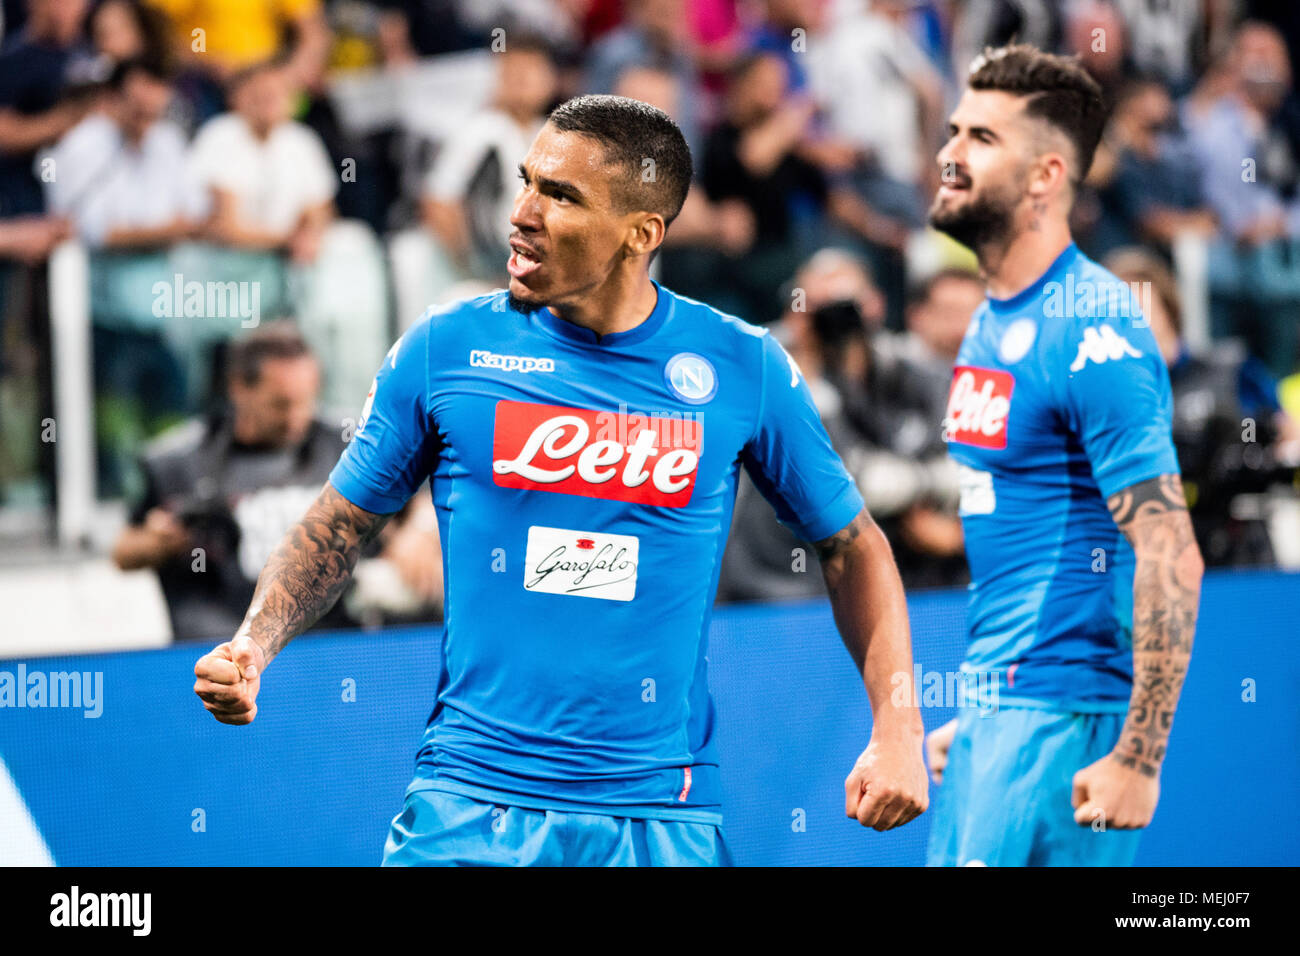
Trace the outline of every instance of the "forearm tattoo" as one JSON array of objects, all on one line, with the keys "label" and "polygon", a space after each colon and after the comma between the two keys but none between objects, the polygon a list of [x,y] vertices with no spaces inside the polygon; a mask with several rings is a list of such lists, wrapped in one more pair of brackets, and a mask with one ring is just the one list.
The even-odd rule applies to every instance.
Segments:
[{"label": "forearm tattoo", "polygon": [[1128,713],[1114,756],[1124,764],[1154,778],[1159,772],[1191,653],[1197,615],[1202,566],[1179,476],[1168,473],[1130,487],[1108,498],[1108,506],[1115,522],[1133,546],[1136,560],[1133,590],[1133,688]]},{"label": "forearm tattoo", "polygon": [[269,559],[258,580],[254,596],[240,633],[250,637],[262,648],[268,662],[292,639],[308,629],[333,606],[345,589],[362,550],[379,534],[391,515],[377,515],[356,507],[328,484],[298,524],[291,528]]}]

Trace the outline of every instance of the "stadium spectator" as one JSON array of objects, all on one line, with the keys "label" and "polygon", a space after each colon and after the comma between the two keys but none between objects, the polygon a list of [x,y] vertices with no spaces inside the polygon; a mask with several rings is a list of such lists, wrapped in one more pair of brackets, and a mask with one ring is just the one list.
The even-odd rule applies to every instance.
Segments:
[{"label": "stadium spectator", "polygon": [[511,34],[504,52],[495,56],[498,73],[491,106],[477,114],[444,143],[423,185],[422,216],[458,278],[504,279],[510,216],[518,183],[517,167],[543,123],[557,91],[558,75],[549,49],[541,40]]},{"label": "stadium spectator", "polygon": [[145,439],[180,419],[186,407],[186,372],[166,338],[166,317],[153,308],[155,281],[171,282],[167,247],[194,232],[202,212],[202,197],[187,172],[184,132],[164,117],[173,93],[167,73],[159,63],[137,58],[115,66],[102,107],[75,126],[49,154],[57,174],[46,183],[49,209],[71,221],[79,237],[91,250],[92,333],[100,494],[117,498],[132,482],[132,465]]},{"label": "stadium spectator", "polygon": [[676,120],[693,154],[697,155],[701,144],[701,118],[698,114],[699,99],[696,93],[699,81],[685,0],[633,0],[627,4],[627,21],[600,39],[591,49],[587,58],[583,93],[612,93],[620,73],[631,67],[658,65],[673,73],[685,95],[680,98]]},{"label": "stadium spectator", "polygon": [[493,31],[504,30],[507,37],[516,30],[542,36],[553,48],[567,50],[579,40],[580,25],[578,21],[584,3],[576,3],[569,0],[458,0],[458,15],[470,29],[490,42],[500,36]]},{"label": "stadium spectator", "polygon": [[1159,258],[1148,251],[1136,248],[1116,250],[1105,264],[1120,279],[1139,291],[1142,309],[1169,370],[1174,400],[1173,434],[1196,537],[1207,566],[1252,566],[1274,564],[1264,494],[1276,485],[1290,485],[1300,473],[1300,428],[1281,408],[1277,382],[1260,361],[1223,345],[1205,354],[1193,354],[1183,337],[1180,300],[1174,276]]},{"label": "stadium spectator", "polygon": [[1300,236],[1300,203],[1295,194],[1300,167],[1288,143],[1279,142],[1273,120],[1291,88],[1291,66],[1285,45],[1276,28],[1260,23],[1246,23],[1237,33],[1228,63],[1230,86],[1202,112],[1187,116],[1193,144],[1204,167],[1207,196],[1231,238],[1255,246],[1278,238]]},{"label": "stadium spectator", "polygon": [[156,249],[188,236],[196,226],[202,211],[201,197],[186,168],[187,144],[182,129],[164,117],[173,93],[168,74],[158,62],[146,59],[129,59],[115,66],[102,107],[72,128],[49,154],[58,174],[45,184],[50,211],[70,218],[81,238],[94,249]]},{"label": "stadium spectator", "polygon": [[1186,0],[1176,3],[1152,3],[1147,0],[1113,0],[1124,25],[1128,60],[1134,72],[1157,78],[1175,95],[1188,92],[1210,53],[1220,41],[1228,5],[1206,0]]},{"label": "stadium spectator", "polygon": [[[848,418],[840,389],[825,372],[824,358],[830,358],[835,368],[864,367],[866,328],[880,319],[884,303],[860,260],[838,249],[823,249],[814,254],[793,276],[787,310],[771,327],[807,384],[834,449],[850,468],[849,456],[856,453],[861,440]],[[717,599],[718,603],[813,598],[826,594],[822,576],[809,567],[807,548],[793,532],[778,522],[775,513],[746,473],[740,475],[730,534],[721,565]],[[819,336],[814,317],[818,310],[827,305],[839,306],[838,315],[848,314],[860,327],[847,336],[838,328],[831,342]]]},{"label": "stadium spectator", "polygon": [[1063,52],[1078,57],[1080,62],[1102,89],[1105,102],[1112,105],[1125,76],[1127,52],[1127,35],[1119,13],[1111,0],[1076,0],[1062,6],[1065,18],[1063,44]]},{"label": "stadium spectator", "polygon": [[922,49],[915,43],[902,21],[910,5],[902,0],[876,0],[867,11],[835,21],[811,45],[807,59],[812,91],[826,112],[826,130],[854,148],[855,179],[868,202],[881,211],[917,226],[923,222],[925,204],[921,191],[933,169],[932,154],[942,127],[943,83]]},{"label": "stadium spectator", "polygon": [[301,80],[324,64],[328,50],[329,34],[319,0],[250,0],[236,4],[212,0],[149,0],[150,4],[166,13],[172,23],[177,47],[191,52],[195,61],[221,79],[229,79],[235,72],[269,59],[280,51],[285,33],[293,34],[294,42],[288,67]]},{"label": "stadium spectator", "polygon": [[1291,66],[1285,43],[1274,26],[1249,21],[1239,28],[1225,65],[1222,91],[1217,96],[1194,99],[1183,112],[1204,176],[1206,196],[1235,249],[1211,262],[1217,267],[1210,277],[1216,301],[1212,315],[1216,334],[1245,336],[1253,352],[1268,362],[1276,375],[1284,375],[1295,369],[1300,318],[1300,271],[1293,265],[1300,252],[1300,163],[1294,145],[1277,121],[1292,85]]},{"label": "stadium spectator", "polygon": [[183,92],[194,108],[194,123],[202,123],[224,109],[224,92],[237,74],[283,53],[286,34],[292,38],[283,64],[295,88],[315,88],[323,75],[329,51],[330,34],[319,0],[246,0],[237,4],[222,0],[148,0],[169,17],[173,27],[174,46],[187,68]]},{"label": "stadium spectator", "polygon": [[[842,249],[820,249],[794,275],[790,307],[773,328],[808,384],[827,432],[892,546],[904,584],[913,587],[960,583],[965,577],[963,542],[955,512],[956,482],[941,439],[935,410],[928,406],[923,377],[914,369],[878,351],[876,343],[889,334],[879,329],[885,304],[864,260]],[[814,597],[825,592],[819,575],[809,573],[799,540],[780,524],[753,484],[741,479],[729,545],[724,556],[719,589],[720,602]]]},{"label": "stadium spectator", "polygon": [[986,46],[998,47],[1013,41],[1025,43],[1046,51],[1060,50],[1065,30],[1065,6],[1056,0],[969,0],[955,8],[956,24],[953,41],[952,74],[959,85],[963,82],[972,62]]},{"label": "stadium spectator", "polygon": [[1100,217],[1092,231],[1088,248],[1091,254],[1102,255],[1116,248],[1142,242],[1152,243],[1167,254],[1179,233],[1190,232],[1209,240],[1217,231],[1217,220],[1205,199],[1201,171],[1184,138],[1177,133],[1174,104],[1165,86],[1153,78],[1134,79],[1120,92],[1102,145],[1087,181],[1099,189]]},{"label": "stadium spectator", "polygon": [[949,375],[972,315],[984,298],[983,284],[975,271],[949,266],[928,277],[918,288],[908,315],[908,330],[903,339],[908,343],[901,352],[907,358],[936,364],[942,368],[946,379]]},{"label": "stadium spectator", "polygon": [[820,32],[826,15],[826,0],[764,0],[760,7],[762,13],[761,18],[750,31],[748,39],[748,52],[772,54],[785,64],[790,92],[797,94],[805,93],[809,84],[806,65],[809,36]]},{"label": "stadium spectator", "polygon": [[810,99],[787,97],[786,69],[781,59],[771,54],[751,54],[742,59],[732,74],[725,118],[708,135],[701,165],[701,182],[711,202],[737,199],[747,205],[755,220],[755,247],[718,282],[732,284],[736,295],[744,298],[740,314],[749,321],[763,322],[772,316],[782,276],[789,276],[808,249],[810,231],[815,235],[823,221],[828,194],[825,177],[817,166],[800,155],[799,148],[808,131],[815,109]]},{"label": "stadium spectator", "polygon": [[[226,411],[210,420],[191,420],[155,440],[142,462],[148,481],[113,549],[113,559],[121,569],[151,568],[157,572],[171,616],[174,640],[207,639],[234,634],[252,597],[256,578],[272,549],[317,495],[345,445],[344,429],[316,417],[321,367],[291,323],[271,323],[230,346]],[[386,556],[406,566],[401,572],[425,590],[418,603],[438,604],[441,598],[441,576],[430,572],[426,552],[438,553],[436,529],[422,519],[408,524],[405,534],[419,534],[418,548],[410,540],[388,540]],[[352,622],[342,603],[321,621],[322,626],[345,626]]]},{"label": "stadium spectator", "polygon": [[339,180],[317,135],[308,128],[290,119],[292,75],[279,61],[268,61],[249,68],[233,78],[229,87],[235,111],[216,117],[202,127],[191,146],[191,159],[198,182],[210,191],[213,208],[205,235],[216,242],[236,248],[286,252],[299,264],[314,261],[322,233],[334,215],[333,199]]},{"label": "stadium spectator", "polygon": [[[845,417],[858,439],[857,447],[846,451],[845,460],[893,547],[900,574],[909,587],[949,586],[967,581],[962,530],[957,514],[958,480],[938,427],[946,414],[948,387],[952,377],[951,359],[945,364],[940,352],[959,348],[970,314],[971,278],[945,275],[928,287],[929,293],[910,314],[913,330],[900,336],[886,330],[876,321],[862,321],[867,335],[858,343],[852,317],[863,317],[858,303],[870,292],[881,298],[863,262],[857,264],[859,291],[846,290],[851,309],[833,301],[809,313],[808,326],[816,342],[811,364],[833,383],[842,399]],[[846,270],[832,261],[822,265],[815,257],[803,280],[815,291],[819,281],[816,268],[827,268],[826,278]],[[837,341],[843,341],[842,358],[834,359]]]},{"label": "stadium spectator", "polygon": [[[720,309],[734,312],[745,308],[745,300],[731,298],[729,289],[718,286],[717,277],[729,265],[718,260],[743,256],[754,243],[754,217],[748,206],[738,199],[710,200],[696,177],[693,181],[685,201],[660,250],[660,277],[665,284],[681,294],[711,302]],[[645,102],[662,110],[672,118],[677,118],[683,92],[676,76],[665,69],[649,66],[628,68],[619,77],[613,93]]]},{"label": "stadium spectator", "polygon": [[0,54],[0,218],[38,213],[43,210],[42,188],[32,164],[37,148],[56,140],[81,119],[92,106],[92,98],[86,94],[64,97],[76,85],[79,67],[85,67],[89,58],[81,41],[86,0],[31,0],[24,29],[8,40]]},{"label": "stadium spectator", "polygon": [[471,49],[480,44],[484,38],[471,30],[461,9],[463,5],[455,0],[380,0],[372,5],[377,8],[376,27],[376,43],[380,57],[386,66],[410,65],[421,57]]},{"label": "stadium spectator", "polygon": [[143,59],[169,66],[175,58],[172,51],[171,25],[164,14],[154,7],[145,5],[141,0],[102,0],[91,12],[87,26],[90,43],[97,54],[114,64],[119,64],[130,60]]},{"label": "stadium spectator", "polygon": [[894,355],[924,374],[931,381],[933,406],[942,419],[952,378],[952,370],[972,315],[984,299],[984,287],[977,274],[964,269],[951,267],[940,270],[915,288],[906,316],[906,331],[894,340]]}]

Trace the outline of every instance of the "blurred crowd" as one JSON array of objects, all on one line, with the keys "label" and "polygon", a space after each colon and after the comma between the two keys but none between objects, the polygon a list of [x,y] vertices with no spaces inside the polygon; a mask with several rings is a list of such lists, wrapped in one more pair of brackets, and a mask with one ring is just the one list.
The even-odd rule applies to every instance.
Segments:
[{"label": "blurred crowd", "polygon": [[[1280,502],[1296,499],[1300,406],[1300,101],[1292,76],[1300,45],[1300,8],[1250,0],[129,0],[2,0],[0,33],[0,508],[47,499],[52,458],[37,436],[50,404],[49,256],[70,238],[88,250],[99,496],[126,501],[129,519],[113,557],[123,567],[159,568],[179,637],[222,634],[251,587],[259,550],[239,542],[289,522],[300,488],[318,487],[346,436],[320,405],[320,388],[347,356],[382,350],[416,317],[393,311],[384,330],[358,326],[336,349],[318,349],[303,292],[329,232],[340,220],[362,223],[381,240],[415,230],[428,302],[505,284],[506,238],[518,162],[552,105],[581,92],[613,92],[648,101],[675,117],[693,150],[696,182],[654,268],[667,287],[773,329],[807,377],[831,436],[892,542],[909,586],[961,585],[966,579],[955,479],[940,436],[951,372],[968,318],[984,296],[970,254],[924,228],[940,172],[934,159],[971,58],[986,45],[1018,40],[1079,56],[1103,86],[1113,114],[1073,216],[1076,241],[1085,252],[1153,292],[1148,310],[1175,387],[1177,445],[1208,564],[1267,565],[1277,561]],[[719,596],[722,601],[817,595],[822,577],[747,481],[743,481]],[[421,553],[438,533],[432,515],[412,514],[398,540],[377,544],[384,612],[437,614],[437,571]],[[178,335],[181,287],[160,307],[157,281],[170,282],[184,248],[189,276],[255,288],[270,330],[230,317],[201,340]],[[466,111],[451,92],[420,102],[415,119],[381,101],[416,75],[467,77],[487,68],[482,104]],[[216,614],[182,623],[196,591],[185,571],[197,549],[232,568]],[[1187,249],[1199,250],[1202,298],[1185,303]],[[1185,329],[1186,313],[1203,315],[1204,343]]]}]

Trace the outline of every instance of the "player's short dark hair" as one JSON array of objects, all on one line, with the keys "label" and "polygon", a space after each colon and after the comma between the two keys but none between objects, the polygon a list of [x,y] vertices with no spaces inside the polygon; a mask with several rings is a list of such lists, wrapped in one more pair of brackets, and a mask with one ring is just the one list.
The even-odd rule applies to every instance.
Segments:
[{"label": "player's short dark hair", "polygon": [[[602,94],[574,97],[555,108],[549,115],[549,121],[556,129],[588,136],[601,144],[608,163],[620,168],[611,191],[616,203],[625,211],[636,209],[659,213],[669,225],[680,211],[689,189],[692,175],[692,162],[689,148],[680,129],[666,113],[648,104],[630,98]],[[653,166],[646,166],[646,160],[653,160]]]},{"label": "player's short dark hair", "polygon": [[1077,185],[1086,176],[1105,125],[1107,110],[1101,87],[1081,64],[1078,58],[1047,53],[1027,44],[1015,44],[997,48],[986,48],[972,65],[967,84],[971,90],[1004,92],[1027,98],[1025,113],[1044,121],[1064,134],[1073,145],[1079,167],[1074,178]]},{"label": "player's short dark hair", "polygon": [[255,386],[260,380],[263,367],[267,361],[281,359],[293,359],[314,356],[299,328],[290,320],[282,319],[264,325],[229,344],[227,356],[227,373],[230,380],[249,386]]}]

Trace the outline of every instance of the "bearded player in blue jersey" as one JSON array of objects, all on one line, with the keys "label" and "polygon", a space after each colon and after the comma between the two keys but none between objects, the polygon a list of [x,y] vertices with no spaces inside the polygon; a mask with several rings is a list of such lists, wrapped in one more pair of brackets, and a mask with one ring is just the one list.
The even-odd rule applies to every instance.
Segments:
[{"label": "bearded player in blue jersey", "polygon": [[403,808],[393,822],[384,855],[385,864],[714,865],[730,862],[721,826],[721,784],[705,658],[712,601],[742,464],[790,528],[817,547],[839,629],[865,683],[873,714],[872,737],[846,779],[846,814],[879,831],[903,825],[927,808],[920,712],[891,701],[891,675],[912,672],[910,638],[903,592],[889,548],[831,446],[797,367],[767,332],[664,289],[649,278],[648,266],[687,193],[692,162],[682,134],[664,113],[632,99],[594,95],[557,107],[519,166],[521,184],[511,220],[510,289],[431,310],[393,346],[376,379],[354,438],[315,504],[268,561],[241,629],[197,664],[195,690],[219,721],[250,723],[262,672],[277,653],[338,599],[361,550],[428,478],[440,525],[446,600],[438,691]]},{"label": "bearded player in blue jersey", "polygon": [[931,224],[976,251],[989,296],[971,319],[956,365],[943,429],[962,474],[961,513],[972,577],[965,670],[979,687],[997,687],[996,707],[987,698],[932,734],[926,745],[940,790],[928,850],[931,865],[1129,865],[1157,805],[1160,770],[1192,646],[1203,566],[1185,504],[1171,432],[1171,390],[1164,362],[1140,311],[1140,297],[1077,250],[1066,223],[1075,191],[1087,172],[1105,120],[1100,88],[1075,61],[1019,45],[988,51],[973,66],[967,89],[950,118],[948,141],[938,155],[943,181],[930,211]]}]

